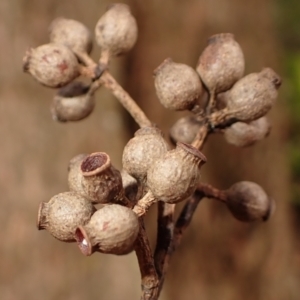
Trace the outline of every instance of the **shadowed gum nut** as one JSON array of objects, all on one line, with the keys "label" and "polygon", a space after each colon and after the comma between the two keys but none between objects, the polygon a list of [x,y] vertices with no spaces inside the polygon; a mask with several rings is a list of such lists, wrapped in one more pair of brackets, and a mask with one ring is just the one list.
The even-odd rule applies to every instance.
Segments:
[{"label": "shadowed gum nut", "polygon": [[206,161],[206,157],[198,150],[189,144],[177,143],[176,149],[168,151],[165,155],[156,161],[149,169],[147,176],[147,186],[156,199],[169,203],[176,203],[184,200],[193,194],[199,182],[200,176],[200,168]]},{"label": "shadowed gum nut", "polygon": [[104,253],[120,255],[127,254],[133,250],[134,243],[137,237],[139,230],[139,224],[137,215],[130,209],[126,207],[114,204],[110,205],[107,205],[100,209],[94,214],[89,223],[83,226],[79,226],[76,230],[75,235],[78,246],[83,255],[90,255],[96,251]]},{"label": "shadowed gum nut", "polygon": [[175,110],[191,110],[200,98],[202,94],[202,84],[200,79],[197,73],[194,69],[187,65],[173,62],[169,57],[154,71],[155,80],[154,81],[155,85],[156,93],[162,105],[168,109]]},{"label": "shadowed gum nut", "polygon": [[205,85],[211,93],[218,93],[223,92],[231,88],[235,82],[243,76],[245,66],[244,57],[242,50],[238,43],[234,39],[234,35],[230,33],[220,33],[209,38],[207,47],[205,48],[200,57],[196,69]]},{"label": "shadowed gum nut", "polygon": [[78,63],[77,59],[70,49],[63,45],[59,44],[50,43],[38,47],[34,49],[31,49],[28,51],[23,59],[23,70],[29,73],[38,81],[42,84],[49,87],[55,88],[64,86],[69,83],[79,75]]},{"label": "shadowed gum nut", "polygon": [[267,68],[258,73],[252,73],[244,77],[237,82],[229,92],[227,103],[227,110],[233,114],[235,118],[241,121],[251,121],[259,118],[265,115],[272,107],[278,95],[278,89],[280,86],[281,79],[271,68]]},{"label": "shadowed gum nut", "polygon": [[50,42],[54,43],[63,44],[71,49],[76,52],[85,52],[89,54],[91,52],[93,44],[92,39],[92,35],[89,29],[83,24],[75,20],[71,19],[62,18],[58,18],[53,20],[49,27]]},{"label": "shadowed gum nut", "polygon": [[95,38],[97,43],[100,47],[102,51],[109,51],[110,54],[114,56],[120,55],[129,51],[134,45],[137,39],[138,31],[137,24],[135,18],[131,14],[129,6],[121,3],[117,3],[110,6],[107,11],[98,21],[95,28]]},{"label": "shadowed gum nut", "polygon": [[42,202],[39,208],[38,215],[37,226],[39,230],[46,229],[52,235],[59,240],[67,242],[75,242],[75,231],[78,226],[86,224],[90,219],[92,215],[96,210],[90,201],[89,201],[75,192],[65,192],[57,195],[51,198],[49,202]]},{"label": "shadowed gum nut", "polygon": [[241,147],[245,147],[250,146],[260,140],[264,139],[270,132],[271,126],[266,117],[265,116],[253,121],[247,123],[241,122],[237,122],[226,128],[224,132],[224,136],[227,142],[236,146]]},{"label": "shadowed gum nut", "polygon": [[124,198],[124,191],[122,183],[122,178],[120,172],[112,166],[109,155],[103,152],[97,152],[91,154],[84,159],[81,164],[81,172],[83,176],[81,180],[83,195],[89,199],[94,203],[108,203],[123,202]]},{"label": "shadowed gum nut", "polygon": [[136,132],[134,137],[126,144],[123,151],[122,162],[124,170],[126,171],[137,180],[140,182],[144,182],[146,180],[147,172],[150,166],[159,158],[168,151],[168,145],[164,138],[163,139],[162,133],[158,128],[152,127],[143,127]]},{"label": "shadowed gum nut", "polygon": [[256,220],[264,221],[268,219],[271,214],[274,210],[275,205],[273,199],[269,198],[263,189],[257,184],[253,182],[246,181],[242,181],[237,183],[233,185],[226,191],[227,199],[226,203],[229,209],[235,218],[241,221],[245,222],[258,221]]},{"label": "shadowed gum nut", "polygon": [[[58,92],[54,98],[51,110],[52,116],[54,120],[62,122],[73,121],[78,121],[83,119],[90,115],[94,108],[95,104],[94,97],[88,93],[89,87],[80,82],[72,82],[64,87]],[[67,92],[64,92],[66,88]],[[73,95],[71,94],[73,90]]]}]

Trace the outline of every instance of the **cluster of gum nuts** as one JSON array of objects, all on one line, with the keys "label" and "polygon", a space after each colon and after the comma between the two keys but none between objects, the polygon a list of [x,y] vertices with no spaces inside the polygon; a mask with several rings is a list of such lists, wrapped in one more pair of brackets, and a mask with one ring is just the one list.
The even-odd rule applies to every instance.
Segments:
[{"label": "cluster of gum nuts", "polygon": [[[157,96],[162,105],[171,110],[188,110],[192,114],[177,121],[170,130],[170,139],[176,145],[173,149],[155,125],[142,126],[124,148],[122,160],[123,168],[121,172],[112,165],[109,155],[103,152],[78,155],[69,162],[68,177],[69,191],[58,194],[46,202],[40,204],[37,223],[38,229],[45,229],[59,240],[67,242],[76,242],[83,255],[91,255],[94,251],[120,255],[129,253],[133,250],[139,231],[139,218],[143,216],[152,204],[158,201],[175,204],[185,200],[192,196],[196,189],[201,189],[200,178],[200,168],[207,160],[200,150],[207,135],[217,132],[223,133],[228,142],[241,147],[251,145],[269,134],[270,126],[265,116],[272,106],[277,96],[277,91],[281,83],[279,76],[270,68],[244,76],[244,57],[241,49],[231,33],[213,35],[199,58],[196,70],[189,66],[166,59],[154,72],[154,82]],[[101,85],[99,81],[106,68],[105,63],[112,57],[120,55],[130,50],[136,42],[138,30],[136,22],[126,4],[113,4],[99,20],[95,28],[95,39],[101,50],[101,58],[96,65],[89,56],[92,48],[92,35],[84,25],[74,20],[61,18],[54,20],[50,27],[50,43],[28,50],[24,58],[23,68],[42,84],[48,87],[59,89],[53,100],[52,115],[58,121],[77,121],[87,117],[94,108],[94,93]],[[242,221],[266,220],[274,207],[273,203],[260,186],[252,182],[243,181],[235,184],[227,190],[215,192],[214,188],[204,184],[202,191],[204,195],[224,202],[235,217]],[[73,79],[89,73],[91,84],[84,84]],[[100,208],[96,209],[95,204],[101,204]]]}]

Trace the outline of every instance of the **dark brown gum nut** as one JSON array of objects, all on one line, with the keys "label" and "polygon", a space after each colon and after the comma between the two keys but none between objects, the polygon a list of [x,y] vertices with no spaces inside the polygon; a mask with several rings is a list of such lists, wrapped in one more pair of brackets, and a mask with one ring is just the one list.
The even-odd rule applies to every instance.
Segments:
[{"label": "dark brown gum nut", "polygon": [[227,142],[238,147],[245,147],[250,146],[259,141],[263,139],[269,135],[271,129],[271,125],[265,116],[253,121],[247,123],[241,122],[237,122],[226,128],[224,132],[224,136]]},{"label": "dark brown gum nut", "polygon": [[89,116],[95,107],[95,103],[93,95],[89,93],[89,87],[81,82],[74,81],[70,83],[66,86],[60,89],[55,96],[53,100],[51,111],[53,119],[57,121],[63,122],[72,121],[79,121]]},{"label": "dark brown gum nut", "polygon": [[196,69],[205,85],[211,93],[218,93],[223,92],[231,88],[236,81],[240,79],[243,75],[245,67],[244,55],[240,46],[235,40],[233,34],[229,33],[222,33],[220,34],[216,34],[209,38],[207,47],[205,48],[200,57]]},{"label": "dark brown gum nut", "polygon": [[59,44],[50,43],[38,47],[34,49],[33,48],[28,51],[23,59],[23,70],[27,72],[33,76],[37,81],[44,85],[52,88],[56,88],[64,86],[69,83],[76,78],[79,74],[78,63],[77,59],[71,50],[67,47],[63,45]]},{"label": "dark brown gum nut", "polygon": [[154,72],[155,79],[154,81],[155,85],[156,93],[162,105],[168,109],[175,110],[191,110],[199,100],[202,94],[202,84],[200,79],[197,73],[194,69],[187,65],[173,62],[170,58],[164,61]]},{"label": "dark brown gum nut", "polygon": [[184,200],[193,194],[199,182],[200,176],[200,168],[206,161],[205,156],[199,151],[191,145],[182,143],[178,143],[176,149],[169,151],[162,157],[155,162],[150,168],[147,174],[147,186],[156,199],[169,203],[177,203]]},{"label": "dark brown gum nut", "polygon": [[125,194],[125,195],[129,200],[131,203],[135,203],[136,201],[136,197],[138,190],[138,186],[137,182],[135,178],[128,174],[128,172],[123,169],[121,172],[122,181]]},{"label": "dark brown gum nut", "polygon": [[77,227],[75,235],[78,246],[83,255],[89,256],[96,251],[109,254],[123,255],[127,254],[133,250],[133,247],[139,231],[139,224],[137,215],[130,209],[126,207],[114,204],[110,205],[107,205],[95,212],[87,225]]},{"label": "dark brown gum nut", "polygon": [[82,175],[81,169],[81,165],[83,161],[88,155],[89,154],[79,154],[71,159],[69,163],[68,170],[68,184],[70,191],[74,191],[81,195],[84,195],[84,191],[82,185],[83,173]]},{"label": "dark brown gum nut", "polygon": [[129,6],[121,3],[117,3],[110,6],[106,12],[98,21],[95,28],[95,36],[97,44],[99,45],[102,51],[108,51],[110,55],[115,56],[123,54],[129,51],[134,45],[137,39],[138,31],[137,24],[135,19],[131,14]]},{"label": "dark brown gum nut", "polygon": [[246,181],[242,181],[235,184],[230,187],[230,189],[226,191],[227,199],[226,203],[229,209],[235,218],[241,221],[245,222],[258,221],[256,220],[264,221],[268,219],[273,212],[275,207],[273,199],[271,199],[259,185],[253,182]]},{"label": "dark brown gum nut", "polygon": [[263,70],[259,73],[252,73],[244,77],[237,82],[230,91],[227,103],[227,109],[237,120],[248,122],[257,119],[265,115],[272,107],[278,95],[278,90],[281,81],[279,77],[272,69],[268,68]]},{"label": "dark brown gum nut", "polygon": [[82,188],[86,197],[90,199],[94,203],[112,203],[122,201],[124,197],[124,190],[122,184],[122,178],[120,172],[112,166],[109,155],[103,152],[97,152],[91,154],[84,159],[81,164],[81,171],[83,176],[82,181]]},{"label": "dark brown gum nut", "polygon": [[138,181],[144,183],[147,176],[147,172],[149,168],[156,160],[164,155],[168,150],[168,145],[163,136],[161,131],[157,128],[153,127],[143,127],[136,132],[134,137],[128,142],[123,151],[122,162],[124,171],[125,170]]},{"label": "dark brown gum nut", "polygon": [[180,119],[171,127],[170,132],[170,136],[173,143],[175,144],[179,142],[190,144],[192,143],[201,126],[201,122],[199,122],[195,116],[187,116]]},{"label": "dark brown gum nut", "polygon": [[49,202],[41,202],[38,213],[37,227],[39,230],[46,229],[52,235],[57,239],[62,241],[69,242],[75,242],[75,236],[74,236],[76,228],[81,225],[85,225],[90,219],[96,209],[94,207],[91,202],[86,199],[78,194],[74,192],[64,192],[66,193],[61,193],[51,198]]},{"label": "dark brown gum nut", "polygon": [[50,23],[49,29],[50,41],[53,43],[63,44],[71,49],[75,52],[87,53],[89,54],[91,52],[93,44],[92,35],[89,29],[82,23],[72,19],[61,18],[57,18]]}]

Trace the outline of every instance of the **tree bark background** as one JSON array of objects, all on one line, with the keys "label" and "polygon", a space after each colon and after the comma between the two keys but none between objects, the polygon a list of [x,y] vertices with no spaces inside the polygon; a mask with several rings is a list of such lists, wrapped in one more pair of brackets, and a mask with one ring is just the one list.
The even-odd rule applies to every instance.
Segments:
[{"label": "tree bark background", "polygon": [[[21,71],[22,57],[28,47],[48,42],[47,28],[53,18],[60,16],[77,19],[92,29],[110,1],[4,0],[0,2],[0,39],[1,43],[0,66],[0,152],[2,157],[0,172],[0,237],[2,242],[0,248],[0,299],[50,299],[62,300],[99,299],[139,299],[139,273],[135,254],[119,257],[96,254],[89,258],[82,257],[75,245],[64,244],[54,240],[47,232],[38,232],[34,226],[39,202],[48,200],[54,195],[67,189],[67,166],[70,159],[77,154],[104,151],[110,154],[115,165],[121,167],[122,148],[136,127],[116,101],[108,92],[101,90],[97,95],[97,110],[85,121],[69,124],[57,124],[51,120],[49,109],[54,92],[41,86]],[[234,220],[225,207],[210,200],[202,201],[180,248],[171,261],[161,299],[220,299],[224,300],[247,299],[299,299],[300,260],[295,248],[289,208],[289,171],[286,160],[286,118],[283,93],[269,116],[273,126],[271,136],[253,147],[242,149],[227,145],[221,136],[212,136],[203,151],[209,161],[203,169],[203,181],[211,183],[220,188],[227,188],[236,181],[251,180],[261,184],[277,203],[276,213],[267,223],[245,224]],[[185,113],[169,112],[160,105],[155,94],[152,75],[154,69],[167,57],[194,67],[209,35],[222,32],[232,32],[243,48],[246,60],[246,73],[258,71],[265,66],[270,66],[280,74],[281,43],[277,36],[275,17],[276,8],[275,1],[270,0],[241,2],[237,0],[213,1],[198,0],[176,1],[150,1],[132,0],[127,2],[131,7],[139,24],[139,39],[133,51],[123,58],[116,59],[112,65],[113,73],[145,111],[150,118],[167,133],[168,128]],[[153,243],[155,234],[155,210],[152,209],[147,221],[148,231]],[[95,45],[93,56],[97,59],[99,51]]]}]

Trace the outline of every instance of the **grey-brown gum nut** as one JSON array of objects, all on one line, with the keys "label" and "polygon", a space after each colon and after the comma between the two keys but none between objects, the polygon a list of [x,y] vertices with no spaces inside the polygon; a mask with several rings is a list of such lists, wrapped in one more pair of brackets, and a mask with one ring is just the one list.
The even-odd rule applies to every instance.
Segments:
[{"label": "grey-brown gum nut", "polygon": [[169,148],[167,143],[163,137],[161,132],[158,128],[152,127],[143,127],[136,132],[134,137],[126,144],[123,151],[122,162],[124,170],[125,170],[138,181],[144,183],[147,176],[147,172],[149,168],[157,159],[161,157],[167,152]]},{"label": "grey-brown gum nut", "polygon": [[137,215],[130,209],[126,207],[118,205],[107,205],[95,212],[89,223],[84,226],[80,226],[76,231],[76,239],[79,248],[84,255],[90,255],[96,251],[104,253],[120,255],[127,254],[133,250],[133,247],[139,231],[139,224]]},{"label": "grey-brown gum nut", "polygon": [[78,63],[77,59],[71,50],[67,47],[63,45],[59,44],[49,43],[28,51],[23,59],[23,67],[24,71],[29,73],[38,81],[42,84],[49,87],[55,88],[64,86],[69,83],[76,78],[79,74]]},{"label": "grey-brown gum nut", "polygon": [[247,123],[241,122],[237,122],[226,128],[224,132],[224,136],[227,142],[236,146],[241,147],[246,147],[252,145],[256,142],[265,138],[269,133],[271,129],[271,125],[265,116],[253,121]]},{"label": "grey-brown gum nut", "polygon": [[112,203],[121,201],[124,197],[124,191],[122,183],[122,178],[120,172],[111,165],[110,158],[108,154],[101,152],[97,152],[91,154],[82,161],[81,166],[81,171],[83,176],[82,181],[82,188],[87,198],[91,199],[93,203]]},{"label": "grey-brown gum nut", "polygon": [[180,142],[190,144],[192,143],[195,137],[201,126],[201,123],[197,120],[195,116],[187,116],[180,119],[171,127],[170,132],[170,136],[172,141],[176,144],[176,142]]},{"label": "grey-brown gum nut", "polygon": [[194,192],[199,182],[200,176],[200,167],[206,162],[206,158],[202,153],[192,146],[184,143],[178,143],[176,149],[169,151],[162,157],[155,162],[150,168],[147,174],[147,186],[157,200],[163,201],[169,203],[177,203],[186,199]]},{"label": "grey-brown gum nut", "polygon": [[229,209],[235,218],[241,221],[245,222],[249,222],[259,220],[267,220],[274,209],[274,203],[273,199],[269,198],[263,189],[257,184],[253,182],[246,181],[242,181],[235,184],[231,186],[229,190],[226,191],[227,197],[226,203]]},{"label": "grey-brown gum nut", "polygon": [[277,97],[280,84],[280,78],[274,71],[269,68],[263,70],[259,73],[252,73],[239,80],[232,88],[229,93],[227,104],[227,108],[235,117],[237,119],[241,121],[251,121],[259,118],[265,115],[272,107]]},{"label": "grey-brown gum nut", "polygon": [[50,41],[53,43],[57,43],[65,45],[71,49],[75,52],[81,52],[81,53],[85,52],[89,54],[91,52],[93,44],[92,35],[89,29],[82,23],[72,19],[61,18],[57,18],[50,23],[49,29]]},{"label": "grey-brown gum nut", "polygon": [[[54,120],[62,122],[73,121],[78,121],[83,119],[89,116],[94,109],[95,105],[94,97],[88,91],[88,87],[79,82],[71,82],[70,84],[62,88],[54,97],[51,109],[52,116]],[[79,85],[83,88],[75,94],[69,93],[69,86],[77,88],[75,87]],[[65,88],[68,88],[68,92],[65,92]]]},{"label": "grey-brown gum nut", "polygon": [[207,46],[201,54],[196,68],[202,80],[210,92],[218,93],[223,92],[231,88],[233,84],[243,76],[245,65],[244,56],[241,47],[234,39],[234,35],[230,33],[220,33],[222,34],[217,34],[209,38]]},{"label": "grey-brown gum nut", "polygon": [[81,164],[83,161],[88,155],[89,154],[79,154],[71,159],[69,163],[68,170],[68,184],[70,191],[74,191],[81,195],[85,194],[83,189],[82,184],[83,175],[81,171]]},{"label": "grey-brown gum nut", "polygon": [[154,72],[155,79],[154,81],[155,85],[156,93],[162,105],[168,109],[175,110],[189,110],[193,108],[200,98],[202,94],[202,84],[198,74],[194,69],[187,65],[173,62],[171,59],[166,59]]},{"label": "grey-brown gum nut", "polygon": [[99,45],[102,51],[109,51],[110,54],[114,56],[120,55],[129,51],[134,45],[137,39],[138,34],[138,30],[136,20],[131,14],[129,6],[121,3],[117,3],[110,6],[106,13],[99,19],[96,25],[95,30],[95,36],[97,44]]},{"label": "grey-brown gum nut", "polygon": [[39,230],[45,229],[56,238],[59,240],[67,242],[75,242],[75,231],[77,227],[81,225],[85,225],[90,219],[96,209],[88,200],[74,192],[64,192],[66,193],[61,193],[51,198],[49,202],[42,202],[40,205],[38,215],[37,226]]}]

